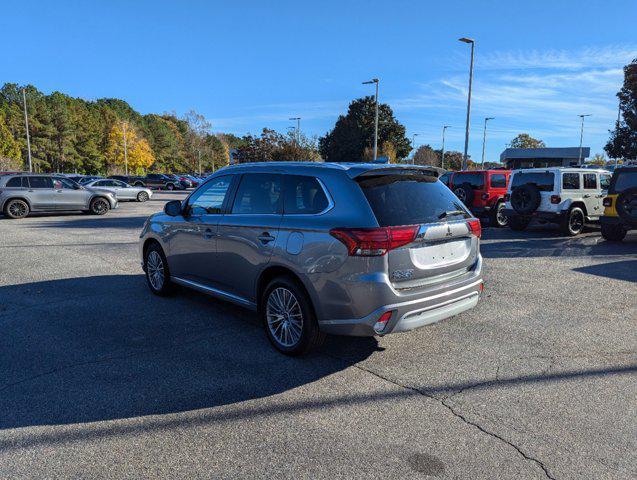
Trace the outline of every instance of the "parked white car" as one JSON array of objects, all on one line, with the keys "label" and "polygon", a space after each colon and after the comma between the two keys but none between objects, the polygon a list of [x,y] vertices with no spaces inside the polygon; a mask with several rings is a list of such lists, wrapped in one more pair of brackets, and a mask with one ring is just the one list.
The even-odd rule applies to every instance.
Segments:
[{"label": "parked white car", "polygon": [[122,181],[114,179],[98,179],[84,184],[84,186],[93,189],[109,191],[115,194],[118,200],[130,200],[142,202],[149,200],[152,196],[152,192],[150,189],[143,187],[134,187]]},{"label": "parked white car", "polygon": [[571,167],[557,167],[553,168],[537,168],[516,170],[512,172],[507,193],[504,214],[509,218],[509,226],[515,230],[524,230],[533,219],[546,223],[556,223],[560,226],[564,234],[572,236],[579,234],[583,229],[585,222],[598,221],[604,211],[603,200],[610,184],[611,174],[608,170]]}]

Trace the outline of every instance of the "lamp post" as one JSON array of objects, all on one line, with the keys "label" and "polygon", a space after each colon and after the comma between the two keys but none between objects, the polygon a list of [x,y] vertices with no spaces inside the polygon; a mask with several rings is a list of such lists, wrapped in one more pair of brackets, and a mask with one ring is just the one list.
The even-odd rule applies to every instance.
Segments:
[{"label": "lamp post", "polygon": [[125,175],[128,176],[128,170],[127,151],[127,137],[126,133],[127,131],[127,127],[126,122],[122,122],[123,138],[124,157],[125,161]]},{"label": "lamp post", "polygon": [[485,158],[486,138],[487,122],[490,120],[494,119],[496,117],[485,117],[484,122],[483,141],[482,152],[481,165],[484,165]]},{"label": "lamp post", "polygon": [[29,172],[32,173],[32,161],[30,143],[29,129],[27,109],[25,89],[23,87],[22,92],[24,109],[24,113],[26,130],[27,147],[28,155],[28,160]]},{"label": "lamp post", "polygon": [[579,153],[578,164],[581,165],[582,161],[582,150],[583,138],[584,122],[584,118],[593,115],[591,114],[580,114],[579,116],[581,119],[580,141],[579,149]]},{"label": "lamp post", "polygon": [[442,136],[442,144],[441,163],[441,168],[444,168],[444,164],[445,146],[445,133],[446,129],[452,127],[449,125],[443,125]]},{"label": "lamp post", "polygon": [[465,142],[463,160],[463,170],[467,170],[468,154],[469,133],[470,123],[471,97],[472,89],[473,70],[474,60],[474,55],[475,41],[472,39],[463,37],[458,40],[471,45],[470,67],[469,78],[468,95],[467,112],[466,121]]},{"label": "lamp post", "polygon": [[378,131],[378,127],[379,107],[378,103],[379,85],[379,78],[375,78],[369,81],[363,82],[361,83],[366,84],[375,84],[376,88],[375,93],[375,122],[374,135],[373,158],[374,163],[377,159],[377,153]]},{"label": "lamp post", "polygon": [[415,164],[415,156],[416,152],[415,145],[415,137],[419,135],[418,133],[414,133],[412,136],[412,145],[414,148],[414,154],[412,157],[412,164]]},{"label": "lamp post", "polygon": [[301,117],[292,117],[288,119],[297,122],[296,131],[296,137],[297,145],[301,144],[300,143],[300,123]]}]

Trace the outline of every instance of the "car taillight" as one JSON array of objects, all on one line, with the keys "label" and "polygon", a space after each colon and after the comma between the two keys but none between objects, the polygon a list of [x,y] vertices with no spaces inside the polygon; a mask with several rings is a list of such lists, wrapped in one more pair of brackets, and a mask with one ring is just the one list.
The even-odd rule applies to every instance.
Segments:
[{"label": "car taillight", "polygon": [[481,228],[481,224],[479,219],[472,219],[467,222],[467,224],[471,233],[477,237],[480,238],[482,229]]},{"label": "car taillight", "polygon": [[389,311],[384,313],[383,313],[373,327],[376,333],[380,333],[384,330],[386,326],[388,321],[392,318],[393,311]]},{"label": "car taillight", "polygon": [[605,197],[603,200],[603,206],[608,207],[610,207],[614,204],[613,203],[612,197]]},{"label": "car taillight", "polygon": [[553,204],[557,204],[561,203],[561,197],[558,195],[551,195],[550,200],[551,203]]},{"label": "car taillight", "polygon": [[505,202],[509,202],[510,200],[510,196],[511,198],[510,193],[509,195],[508,193],[504,195],[504,200]]},{"label": "car taillight", "polygon": [[392,250],[413,242],[417,234],[419,228],[418,224],[409,226],[397,226],[373,228],[338,228],[330,230],[330,234],[339,240],[347,247],[349,256],[381,256]]},{"label": "car taillight", "polygon": [[489,198],[489,194],[487,193],[483,193],[481,196],[482,200],[487,200]]}]

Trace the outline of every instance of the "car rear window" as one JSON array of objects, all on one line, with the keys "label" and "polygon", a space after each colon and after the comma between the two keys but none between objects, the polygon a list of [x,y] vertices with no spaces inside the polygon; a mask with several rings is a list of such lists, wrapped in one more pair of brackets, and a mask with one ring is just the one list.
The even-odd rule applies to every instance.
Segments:
[{"label": "car rear window", "polygon": [[630,172],[621,172],[617,173],[614,182],[613,188],[613,192],[620,193],[628,189],[637,187],[637,171]]},{"label": "car rear window", "polygon": [[467,183],[474,189],[482,189],[484,186],[484,173],[456,173],[453,177],[452,181],[454,186],[458,186],[462,184]]},{"label": "car rear window", "polygon": [[365,195],[380,226],[392,226],[442,222],[449,220],[455,220],[471,217],[465,207],[449,189],[442,183],[437,181],[435,177],[415,174],[411,175],[391,175],[370,175],[357,178],[357,182]]},{"label": "car rear window", "polygon": [[511,189],[527,184],[534,184],[541,191],[552,191],[554,187],[554,172],[521,172],[513,175],[513,179],[511,182]]}]

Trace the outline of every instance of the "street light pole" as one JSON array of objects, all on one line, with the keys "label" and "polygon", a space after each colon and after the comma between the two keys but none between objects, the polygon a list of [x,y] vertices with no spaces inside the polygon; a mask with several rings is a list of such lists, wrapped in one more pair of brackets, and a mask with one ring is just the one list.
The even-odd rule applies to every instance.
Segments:
[{"label": "street light pole", "polygon": [[579,147],[579,154],[578,165],[581,165],[582,161],[582,150],[583,138],[584,122],[584,118],[593,115],[591,114],[582,114],[578,116],[581,118],[580,144]]},{"label": "street light pole", "polygon": [[125,122],[122,123],[123,135],[123,143],[125,162],[125,175],[128,176],[128,170],[127,151],[127,137],[126,133],[127,129],[127,126]]},{"label": "street light pole", "polygon": [[28,120],[27,108],[26,99],[25,89],[23,87],[22,91],[23,99],[24,113],[26,129],[27,148],[28,154],[28,162],[29,172],[32,173],[32,161],[30,143],[29,127]]},{"label": "street light pole", "polygon": [[483,141],[482,152],[481,165],[484,165],[485,158],[486,138],[487,122],[490,120],[494,119],[496,117],[485,117],[484,122]]},{"label": "street light pole", "polygon": [[441,163],[441,168],[444,168],[444,164],[445,146],[445,132],[447,128],[450,128],[450,125],[443,125],[442,136],[442,144]]},{"label": "street light pole", "polygon": [[414,154],[412,157],[412,164],[415,164],[415,156],[416,152],[415,145],[415,137],[419,135],[418,133],[414,133],[412,136],[412,145],[414,149]]},{"label": "street light pole", "polygon": [[468,95],[467,112],[466,121],[465,142],[463,160],[463,170],[466,170],[468,165],[468,147],[469,139],[470,117],[471,103],[472,85],[473,73],[474,57],[474,53],[475,41],[469,38],[463,37],[458,40],[465,43],[471,44],[470,71],[469,80]]},{"label": "street light pole", "polygon": [[375,93],[375,122],[374,135],[373,158],[374,163],[377,159],[377,153],[378,131],[379,109],[378,99],[379,93],[379,79],[375,78],[369,81],[363,82],[363,84],[375,84],[376,88]]},{"label": "street light pole", "polygon": [[296,139],[297,145],[300,145],[300,123],[301,117],[293,117],[288,119],[297,122],[296,131]]}]

